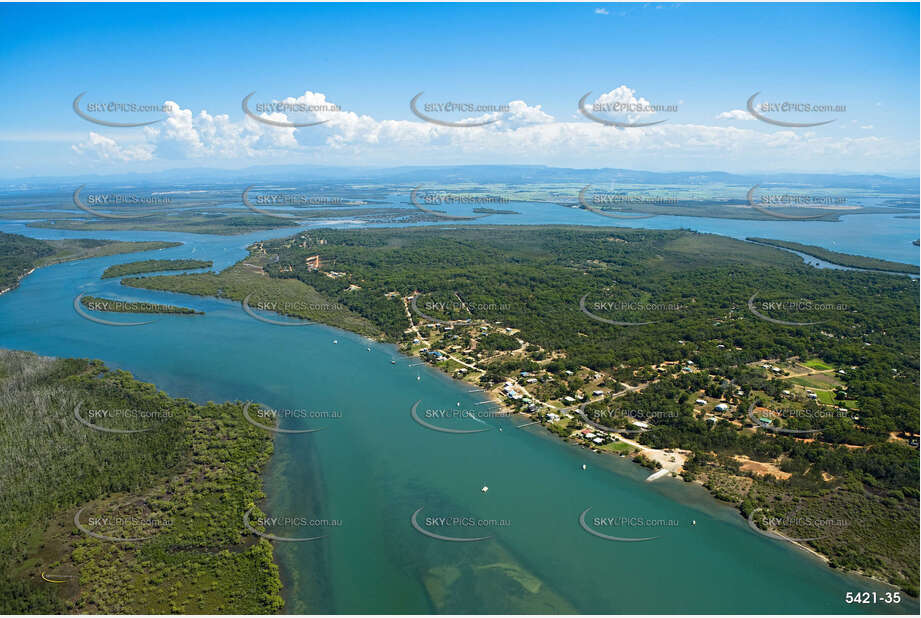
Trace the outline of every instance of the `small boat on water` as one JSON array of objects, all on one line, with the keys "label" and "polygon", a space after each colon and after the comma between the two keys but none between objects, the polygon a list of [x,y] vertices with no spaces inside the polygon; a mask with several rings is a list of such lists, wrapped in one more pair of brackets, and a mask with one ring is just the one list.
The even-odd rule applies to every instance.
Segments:
[{"label": "small boat on water", "polygon": [[396,361],[395,360],[391,360],[391,364],[395,365],[396,363]]},{"label": "small boat on water", "polygon": [[582,464],[582,470],[586,470],[587,468],[586,464]]},{"label": "small boat on water", "polygon": [[338,344],[338,340],[333,340],[333,344]]},{"label": "small boat on water", "polygon": [[482,493],[487,493],[488,491],[488,486],[483,486],[481,490]]}]

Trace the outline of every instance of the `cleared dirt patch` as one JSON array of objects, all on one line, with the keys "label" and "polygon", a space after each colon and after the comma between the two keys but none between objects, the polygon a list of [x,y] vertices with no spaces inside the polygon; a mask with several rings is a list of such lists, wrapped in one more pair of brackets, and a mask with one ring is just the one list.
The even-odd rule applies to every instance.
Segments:
[{"label": "cleared dirt patch", "polygon": [[737,456],[733,458],[740,463],[740,470],[752,473],[759,476],[765,476],[770,475],[782,480],[788,479],[793,475],[779,469],[775,464],[758,462],[751,460],[744,456]]}]

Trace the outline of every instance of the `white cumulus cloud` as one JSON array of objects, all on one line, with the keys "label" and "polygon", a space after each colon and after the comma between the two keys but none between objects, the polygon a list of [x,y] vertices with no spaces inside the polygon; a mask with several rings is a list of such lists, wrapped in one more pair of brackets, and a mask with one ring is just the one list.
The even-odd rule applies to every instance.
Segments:
[{"label": "white cumulus cloud", "polygon": [[715,119],[744,120],[753,120],[754,116],[746,110],[735,109],[729,111],[723,112],[717,115]]},{"label": "white cumulus cloud", "polygon": [[[308,91],[276,102],[308,105],[310,112],[271,111],[258,113],[259,117],[282,122],[320,122],[324,124],[299,128],[270,126],[240,112],[235,116],[190,110],[168,100],[170,111],[163,122],[136,130],[113,130],[104,135],[94,132],[71,147],[76,153],[114,162],[134,162],[154,159],[272,163],[371,164],[456,164],[511,161],[526,163],[594,167],[646,165],[676,160],[687,166],[698,160],[708,165],[724,156],[736,161],[745,157],[756,164],[766,156],[776,160],[827,161],[916,155],[918,146],[874,137],[855,138],[823,136],[822,132],[768,129],[755,122],[745,129],[718,124],[681,123],[681,113],[627,113],[628,119],[669,120],[656,126],[619,128],[596,123],[578,114],[574,118],[557,119],[537,104],[521,100],[507,101],[509,111],[493,112],[462,121],[496,120],[492,124],[476,127],[448,127],[416,119],[380,119],[339,107],[322,93]],[[625,84],[596,98],[599,104],[650,105],[650,101]],[[716,119],[751,119],[751,115],[742,109],[720,113]]]},{"label": "white cumulus cloud", "polygon": [[153,147],[150,143],[132,144],[121,144],[114,139],[91,131],[86,139],[71,146],[72,150],[80,155],[86,155],[99,160],[114,161],[138,161],[149,160],[153,158]]}]

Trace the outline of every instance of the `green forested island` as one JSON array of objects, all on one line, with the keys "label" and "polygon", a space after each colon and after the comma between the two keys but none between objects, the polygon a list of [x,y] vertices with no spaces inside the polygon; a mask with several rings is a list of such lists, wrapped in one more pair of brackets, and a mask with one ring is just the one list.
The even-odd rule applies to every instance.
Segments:
[{"label": "green forested island", "polygon": [[143,302],[131,301],[123,301],[115,299],[91,296],[82,296],[79,301],[90,310],[121,313],[144,313],[165,314],[203,315],[203,312],[184,307]]},{"label": "green forested island", "polygon": [[162,271],[198,269],[212,267],[213,261],[208,261],[189,259],[173,259],[171,260],[148,260],[124,263],[111,266],[106,269],[101,276],[101,278],[112,278],[126,275],[141,274]]},{"label": "green forested island", "polygon": [[837,265],[863,269],[876,270],[899,273],[914,274],[919,274],[919,267],[917,266],[862,256],[857,256],[833,251],[817,246],[766,238],[750,237],[747,240],[797,251]]},{"label": "green forested island", "polygon": [[362,219],[370,223],[378,223],[413,220],[420,218],[420,211],[388,207],[371,208],[355,207],[339,207],[335,208],[321,207],[300,209],[291,213],[295,219],[282,218],[250,212],[241,208],[209,208],[208,212],[192,212],[164,213],[133,220],[98,219],[82,220],[61,218],[37,220],[27,224],[31,227],[72,230],[83,232],[119,230],[124,231],[136,230],[177,232],[220,235],[234,235],[293,226],[298,219],[323,219],[337,217]]},{"label": "green forested island", "polygon": [[238,214],[240,210],[217,213],[183,213],[181,217],[170,214],[157,214],[140,219],[130,220],[97,219],[83,220],[54,219],[31,222],[29,227],[35,227],[81,231],[104,231],[117,230],[121,231],[148,230],[227,235],[240,234],[262,230],[268,230],[291,225],[290,221],[263,215]]},{"label": "green forested island", "polygon": [[18,284],[19,280],[35,268],[71,260],[174,247],[183,244],[176,242],[146,241],[138,242],[80,239],[39,240],[20,235],[0,232],[0,292],[7,290]]},{"label": "green forested island", "polygon": [[[796,539],[827,558],[831,567],[862,572],[918,594],[918,547],[911,540],[918,526],[918,280],[871,272],[814,269],[785,251],[718,236],[691,232],[561,227],[468,227],[308,231],[289,238],[255,243],[246,261],[220,274],[164,275],[125,282],[140,287],[211,295],[232,272],[239,297],[257,289],[262,298],[277,298],[282,285],[343,309],[333,313],[316,312],[311,318],[328,324],[355,315],[407,351],[489,391],[509,409],[528,414],[556,433],[598,450],[639,453],[639,460],[700,483],[759,525]],[[799,521],[805,513],[812,520],[847,522],[827,535],[810,534],[798,522],[779,527],[771,522]],[[587,421],[608,429],[592,444],[585,439]]]},{"label": "green forested island", "polygon": [[[0,350],[0,493],[0,613],[123,613],[146,614],[189,613],[275,613],[281,609],[280,581],[270,542],[245,530],[242,515],[263,497],[260,471],[272,453],[272,437],[244,420],[241,403],[198,405],[184,399],[174,399],[123,371],[110,371],[99,361],[45,358],[29,353]],[[141,539],[115,542],[87,534],[85,530],[117,539]]]}]

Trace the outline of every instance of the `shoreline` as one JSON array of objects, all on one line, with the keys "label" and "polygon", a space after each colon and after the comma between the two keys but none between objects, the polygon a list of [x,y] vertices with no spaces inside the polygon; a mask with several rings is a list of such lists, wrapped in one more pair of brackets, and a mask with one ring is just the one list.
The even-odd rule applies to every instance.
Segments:
[{"label": "shoreline", "polygon": [[[883,579],[860,571],[831,567],[829,558],[803,542],[794,540],[777,531],[771,531],[775,535],[782,536],[783,540],[806,552],[821,562],[823,567],[840,574],[865,578],[905,594],[910,598],[917,598],[895,585]],[[496,392],[501,386],[497,386],[490,390],[480,389],[507,417],[512,418],[519,415],[530,420],[527,425],[540,424],[548,433],[553,434],[543,423],[533,418],[536,415],[512,410],[507,407]],[[663,450],[651,449],[606,429],[612,435],[616,435],[620,441],[640,449],[638,452],[622,456],[631,459],[638,454],[649,457],[649,453],[654,453],[669,457],[673,455]],[[664,464],[661,468],[654,470],[643,481],[651,482],[670,475],[673,479],[686,481],[680,473],[667,469]],[[715,504],[721,504],[731,507],[736,514],[743,519],[737,505],[720,499],[699,480],[690,481],[705,490]],[[425,361],[426,365],[438,370],[441,374],[455,382],[469,386],[478,386],[475,382],[456,378],[437,365]],[[556,436],[564,442],[590,450],[595,453],[615,457],[621,457],[621,455],[592,448],[574,441],[569,437]],[[411,360],[424,360],[417,356],[411,356],[401,351],[399,352]],[[542,406],[553,407],[546,404],[540,402]],[[641,464],[633,462],[637,466],[644,468]]]},{"label": "shoreline", "polygon": [[[627,438],[608,428],[602,428],[619,441],[639,449],[629,454],[619,454],[590,447],[572,439],[572,434],[566,437],[556,436],[564,442],[590,450],[594,453],[632,459],[639,454],[663,465],[658,469],[654,469],[643,481],[652,482],[667,476],[688,482],[681,474],[685,458],[677,462],[676,470],[670,469],[659,458],[669,458],[691,452],[677,449],[672,453],[658,449],[652,449]],[[545,424],[535,419],[536,414],[513,410],[507,406],[500,396],[501,385],[497,385],[488,390],[481,387],[475,382],[469,379],[469,373],[462,378],[456,377],[440,366],[412,353],[398,349],[401,355],[410,360],[419,361],[439,371],[442,375],[459,384],[476,387],[496,405],[504,415],[511,418],[519,415],[529,420],[528,425],[540,424],[550,434]],[[905,594],[909,598],[918,599],[901,588],[881,578],[856,570],[831,567],[829,558],[803,542],[794,540],[779,532],[771,531],[787,542],[806,552],[821,562],[823,567],[843,575],[864,578]],[[736,514],[744,520],[738,505],[720,499],[699,480],[690,481],[703,488],[715,504],[723,504],[731,507]],[[563,412],[568,412],[576,408],[558,408],[531,397],[539,406]],[[410,329],[423,340],[416,324],[410,318]],[[595,426],[583,417],[579,417],[589,426]],[[516,384],[521,391],[530,396],[524,388]],[[633,461],[637,466],[646,467],[637,462]],[[445,354],[451,360],[451,355]]]},{"label": "shoreline", "polygon": [[15,282],[11,286],[0,291],[0,295],[10,292],[18,288],[22,280],[37,270],[38,265],[27,272],[19,276]]},{"label": "shoreline", "polygon": [[[307,607],[303,608],[297,607],[294,601],[305,598],[303,594],[296,596],[289,602],[291,596],[310,584],[303,584],[298,571],[288,566],[282,558],[285,545],[293,545],[289,543],[281,543],[268,538],[268,542],[272,549],[272,562],[278,570],[279,591],[283,604],[276,614],[280,615],[296,613],[307,613],[313,608]],[[273,488],[273,480],[277,477],[284,478],[284,470],[290,455],[280,451],[276,440],[280,434],[276,431],[271,431],[272,453],[265,463],[259,475],[263,497],[257,504],[258,508],[268,516],[272,516],[272,511],[279,507],[279,497],[285,498],[269,491]],[[314,496],[321,493],[319,480],[314,476],[313,486],[308,489]],[[280,419],[275,418],[275,427],[280,429]],[[263,402],[257,405],[268,407]]]},{"label": "shoreline", "polygon": [[[515,385],[519,391],[531,399],[540,407],[568,414],[576,410],[576,414],[581,418],[584,424],[595,427],[613,437],[615,441],[630,445],[636,451],[629,453],[631,458],[641,455],[661,465],[658,469],[653,469],[650,478],[661,471],[667,471],[673,478],[682,479],[681,474],[686,457],[680,449],[676,449],[672,452],[648,447],[626,437],[615,430],[592,423],[579,413],[577,408],[559,408],[538,399],[532,395],[523,387],[514,383],[511,378],[506,377],[507,382]],[[513,410],[507,405],[499,393],[502,387],[498,384],[487,390],[469,378],[469,373],[461,379],[456,377],[443,368],[408,350],[401,350],[397,350],[411,360],[419,361],[436,369],[447,377],[464,385],[476,387],[496,405],[504,415],[511,417],[520,415],[527,419],[530,424],[539,424],[547,431],[546,425],[535,418],[536,413]],[[410,323],[410,329],[426,346],[430,346],[409,313],[408,300],[403,297],[404,308]],[[565,437],[558,436],[565,441],[571,442],[600,454],[608,454],[612,456],[621,456],[621,454],[605,451],[575,442],[571,439],[575,431]],[[448,359],[479,372],[484,370],[458,359],[449,353],[445,353]],[[662,474],[646,481],[653,481],[666,475]],[[620,392],[625,393],[633,391],[629,388]]]},{"label": "shoreline", "polygon": [[[215,614],[232,605],[254,613],[278,613],[282,600],[278,592],[282,586],[271,546],[239,527],[239,510],[247,499],[257,500],[265,485],[251,482],[261,478],[275,448],[272,437],[262,435],[242,420],[240,400],[194,402],[168,393],[157,384],[138,377],[133,368],[119,369],[107,362],[0,347],[4,381],[14,401],[31,400],[32,380],[53,381],[71,402],[92,398],[93,389],[100,384],[115,405],[154,406],[174,421],[156,428],[164,434],[136,444],[121,445],[85,428],[86,436],[61,444],[40,439],[35,445],[55,456],[72,454],[90,461],[104,455],[110,463],[99,474],[121,475],[118,460],[129,454],[146,454],[157,462],[150,471],[134,477],[136,482],[114,489],[90,482],[84,491],[41,502],[21,501],[22,512],[35,514],[31,526],[28,517],[10,521],[11,529],[34,539],[20,547],[12,536],[4,544],[8,561],[0,561],[0,578],[24,582],[23,599],[36,600],[31,587],[42,567],[78,574],[78,579],[52,598],[61,605],[57,614],[108,612]],[[147,586],[161,584],[177,589],[186,573],[178,573],[168,553],[145,554],[144,543],[158,535],[169,548],[182,547],[184,565],[216,576],[208,599],[191,593],[177,598],[145,595]],[[116,527],[141,525],[146,533],[131,539],[104,536],[82,527],[77,518],[87,508],[98,514],[107,509],[118,517],[99,520]],[[204,504],[215,514],[211,532],[202,535],[190,525],[186,509]],[[36,414],[55,416],[73,423],[69,405],[55,402],[38,408]],[[241,591],[233,579],[243,574],[258,587]],[[106,541],[133,541],[114,554]],[[211,504],[209,495],[231,495],[238,499]],[[23,489],[33,486],[27,479],[12,479]],[[136,518],[144,513],[157,518],[151,521]],[[127,577],[111,577],[114,571]],[[35,554],[33,540],[41,551]],[[130,515],[120,509],[131,508]]]},{"label": "shoreline", "polygon": [[[20,286],[23,280],[40,268],[87,259],[125,255],[155,251],[182,246],[183,242],[173,241],[127,241],[107,239],[84,238],[80,239],[45,239],[13,233],[0,232],[0,236],[7,234],[43,243],[54,249],[54,253],[38,258],[33,256],[29,262],[32,267],[27,271],[17,276],[15,281],[8,287],[0,291],[0,296],[16,289]],[[99,241],[105,243],[98,246],[79,250],[75,253],[67,251],[73,249],[68,243],[80,241]],[[119,245],[115,250],[107,251],[114,245]]]},{"label": "shoreline", "polygon": [[[514,410],[507,406],[504,400],[500,395],[502,387],[502,383],[500,382],[494,385],[487,390],[479,385],[475,380],[474,376],[468,375],[461,377],[454,375],[451,368],[439,366],[438,364],[426,361],[424,356],[419,356],[417,349],[415,352],[411,346],[406,349],[400,349],[402,344],[398,341],[387,341],[385,335],[381,334],[373,338],[342,326],[323,324],[325,326],[330,326],[338,331],[357,335],[359,339],[366,341],[372,341],[376,343],[387,343],[395,346],[395,350],[405,357],[411,362],[425,362],[425,364],[432,365],[438,368],[440,374],[452,379],[452,381],[461,382],[470,387],[474,387],[478,389],[506,415],[520,414],[531,422],[539,422],[534,420],[535,413],[530,414]],[[654,454],[657,457],[671,457],[671,453],[648,448],[623,437],[615,432],[610,432],[625,443],[640,449],[640,453],[649,456]],[[576,445],[583,446],[595,452],[600,452],[608,449],[596,449],[591,446],[572,439],[571,434],[568,436],[561,436],[564,440]],[[827,564],[829,560],[811,548],[798,543],[795,543],[807,551],[819,557]],[[563,408],[541,402],[539,402],[542,407],[570,412],[573,411],[571,409]],[[850,573],[867,577],[863,573],[855,570],[833,569],[843,573]],[[410,317],[409,322],[409,327],[417,332],[419,327]],[[873,577],[868,577],[869,578],[892,587],[893,585],[883,580]],[[713,493],[708,490],[712,498],[716,498],[716,502],[726,502],[721,500]],[[458,363],[463,366],[472,366],[465,362],[454,359]],[[527,392],[524,388],[516,384],[515,388]],[[240,262],[244,262],[249,259],[249,256],[244,256]],[[478,373],[484,370],[474,367]],[[447,358],[453,358],[451,354],[446,354]],[[773,247],[780,250],[784,250],[783,248]],[[189,292],[184,292],[194,295],[199,295]],[[508,380],[507,375],[504,379]],[[619,453],[610,453],[614,455]],[[407,298],[403,298],[404,302]],[[738,505],[735,505],[737,510]]]},{"label": "shoreline", "polygon": [[[659,469],[654,469],[650,477],[654,476],[660,470],[666,470],[675,478],[680,478],[686,458],[677,448],[673,454],[659,449],[653,449],[629,439],[609,428],[598,426],[600,430],[618,441],[629,445],[639,452],[631,452],[630,457],[643,456],[660,465]],[[488,390],[468,379],[469,373],[462,378],[457,378],[436,364],[430,363],[422,356],[405,354],[409,358],[420,361],[437,369],[450,378],[464,384],[477,387],[485,393],[502,412],[509,416],[520,414],[533,423],[541,424],[546,430],[546,425],[535,419],[535,413],[527,413],[510,409],[505,403],[498,392],[502,387],[497,384]],[[410,327],[403,332],[411,331],[427,348],[431,346],[412,317],[409,298],[401,298]],[[557,408],[532,396],[523,386],[516,384],[506,375],[506,384],[512,384],[540,407],[553,409],[567,414],[578,408]],[[476,365],[464,362],[449,353],[444,353],[447,358],[467,368],[482,372]],[[587,420],[581,412],[577,412],[585,424],[595,427],[595,424]],[[602,450],[579,444],[601,454]],[[559,436],[566,441],[571,441],[573,433],[566,437]],[[647,479],[647,481],[654,481],[663,475]],[[622,393],[630,392],[634,389],[626,388]],[[608,453],[613,456],[620,456],[614,453]]]},{"label": "shoreline", "polygon": [[886,586],[892,589],[903,593],[910,598],[916,599],[918,598],[889,582],[878,577],[856,570],[845,570],[831,567],[829,558],[802,542],[790,538],[778,531],[771,531],[771,533],[783,537],[783,540],[806,552],[821,561],[826,568],[844,575],[855,576],[864,578]]},{"label": "shoreline", "polygon": [[[808,252],[801,249],[796,249],[764,241],[774,239],[766,239],[760,240],[753,237],[745,237],[745,241],[759,246],[768,247],[785,251],[801,257],[806,265],[811,265],[806,262],[806,258],[809,257],[838,267],[843,270],[900,276],[919,277],[919,272],[909,272],[906,270],[888,270],[860,267],[833,261],[826,256],[825,257]],[[889,260],[882,260],[882,258],[871,258],[854,254],[841,254],[866,259],[877,259],[908,268],[919,268],[911,264],[896,262]],[[829,267],[817,266],[813,268],[827,269]],[[778,241],[781,242],[792,242],[790,241]]]}]

